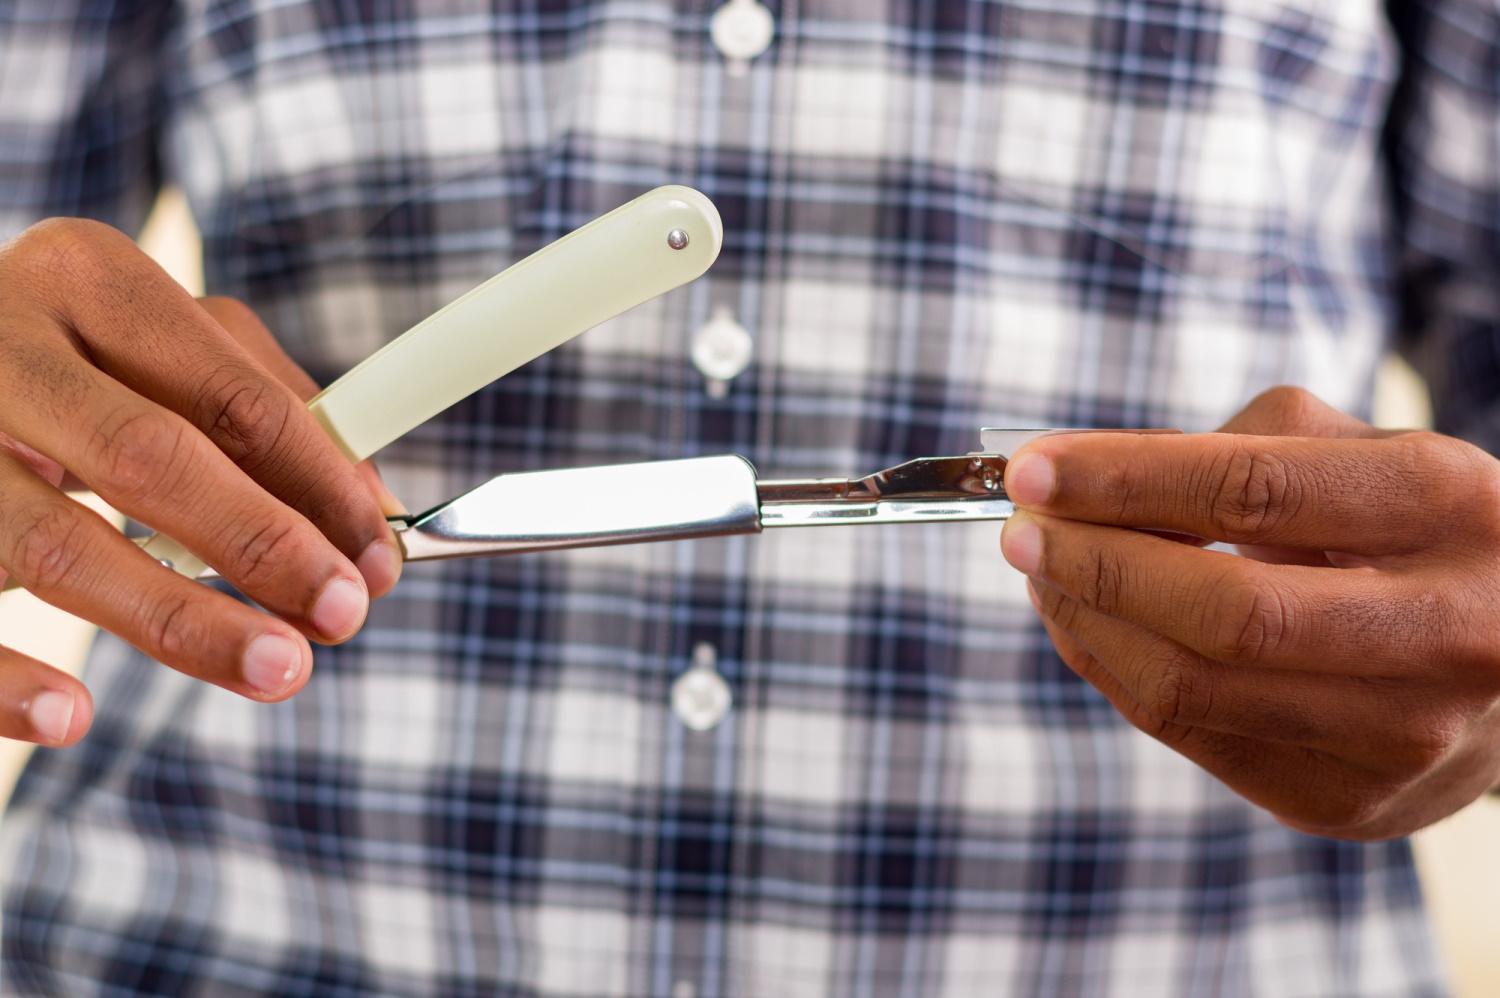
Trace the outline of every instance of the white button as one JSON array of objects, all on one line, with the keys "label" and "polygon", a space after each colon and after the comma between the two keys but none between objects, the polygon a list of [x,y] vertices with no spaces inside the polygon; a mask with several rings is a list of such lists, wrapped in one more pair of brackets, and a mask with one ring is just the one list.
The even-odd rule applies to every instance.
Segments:
[{"label": "white button", "polygon": [[727,389],[727,382],[742,372],[750,361],[753,351],[753,342],[747,330],[733,318],[727,307],[718,306],[711,317],[694,335],[691,345],[691,355],[696,368],[709,380],[708,389],[710,396],[722,396]]},{"label": "white button", "polygon": [[705,642],[694,646],[692,666],[673,683],[671,693],[673,711],[684,725],[695,731],[706,731],[716,726],[732,706],[732,694],[726,682],[716,670],[717,652],[713,645]]},{"label": "white button", "polygon": [[715,45],[729,62],[728,69],[732,75],[744,75],[748,67],[748,61],[759,55],[768,48],[774,36],[774,17],[768,8],[755,0],[729,0],[713,14],[710,24],[711,37]]},{"label": "white button", "polygon": [[684,979],[676,982],[673,987],[672,992],[672,998],[696,998],[697,992],[693,982],[689,980]]}]

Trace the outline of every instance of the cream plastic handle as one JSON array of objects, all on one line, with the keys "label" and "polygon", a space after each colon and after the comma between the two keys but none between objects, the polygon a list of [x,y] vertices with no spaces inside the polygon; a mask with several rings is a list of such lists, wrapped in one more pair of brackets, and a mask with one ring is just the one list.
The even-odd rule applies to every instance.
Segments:
[{"label": "cream plastic handle", "polygon": [[[468,395],[595,325],[702,275],[715,260],[722,245],[722,223],[712,202],[702,193],[684,186],[664,186],[649,192],[544,247],[428,317],[345,374],[308,403],[310,410],[351,461],[360,461]],[[143,550],[182,574],[197,578],[207,566],[176,542],[158,533],[142,542]]]},{"label": "cream plastic handle", "polygon": [[[601,322],[700,276],[715,260],[723,240],[718,212],[705,196],[689,187],[669,186],[651,191],[538,251],[429,317],[351,370],[310,402],[309,407],[351,460],[361,460],[481,387]],[[685,234],[686,244],[676,250],[669,242],[674,232]]]}]

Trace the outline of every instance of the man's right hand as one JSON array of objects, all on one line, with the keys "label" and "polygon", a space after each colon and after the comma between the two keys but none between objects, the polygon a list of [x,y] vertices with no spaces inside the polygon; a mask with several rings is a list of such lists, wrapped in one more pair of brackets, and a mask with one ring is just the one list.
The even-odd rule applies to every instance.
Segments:
[{"label": "man's right hand", "polygon": [[[301,688],[312,665],[308,638],[327,644],[346,640],[362,625],[370,597],[386,594],[400,576],[401,558],[385,514],[396,510],[371,468],[351,465],[304,406],[317,387],[281,350],[248,308],[227,298],[196,301],[120,232],[99,223],[54,218],[0,245],[0,579],[8,574],[43,600],[97,624],[175,669],[260,701],[281,701]],[[92,719],[92,700],[79,680],[10,649],[0,648],[0,736],[62,746],[83,737]],[[65,477],[91,489],[117,509],[182,543],[273,616],[169,570],[60,489]]]}]

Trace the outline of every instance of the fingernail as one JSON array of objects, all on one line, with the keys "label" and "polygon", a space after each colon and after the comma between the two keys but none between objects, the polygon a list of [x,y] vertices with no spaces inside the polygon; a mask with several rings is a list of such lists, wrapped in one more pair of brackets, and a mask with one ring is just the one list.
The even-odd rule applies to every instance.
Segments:
[{"label": "fingernail", "polygon": [[1027,453],[1008,463],[1005,476],[1005,487],[1007,495],[1012,501],[1022,505],[1038,505],[1046,503],[1051,497],[1055,486],[1055,471],[1051,460],[1039,453]]},{"label": "fingernail", "polygon": [[272,695],[284,690],[295,680],[302,667],[302,651],[297,643],[284,635],[267,633],[256,638],[246,647],[242,662],[243,677],[249,685],[263,694]]},{"label": "fingernail", "polygon": [[60,743],[67,739],[74,710],[74,696],[70,693],[50,689],[35,696],[27,708],[28,717],[35,731],[45,742]]},{"label": "fingernail", "polygon": [[1017,570],[1027,575],[1035,575],[1039,569],[1041,541],[1040,529],[1033,518],[1022,513],[1013,515],[1002,531],[1001,542],[1003,556]]},{"label": "fingernail", "polygon": [[353,634],[362,623],[368,608],[368,600],[365,590],[359,583],[347,578],[337,578],[326,587],[314,606],[310,619],[313,628],[324,638],[331,641],[341,640]]},{"label": "fingernail", "polygon": [[394,586],[400,575],[402,567],[402,559],[396,545],[386,539],[378,539],[369,544],[357,560],[356,565],[365,581],[369,593],[384,593]]}]

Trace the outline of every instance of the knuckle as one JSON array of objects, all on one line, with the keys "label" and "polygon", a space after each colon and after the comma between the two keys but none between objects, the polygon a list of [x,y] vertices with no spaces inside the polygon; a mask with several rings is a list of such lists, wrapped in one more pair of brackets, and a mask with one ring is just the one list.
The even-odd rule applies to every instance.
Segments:
[{"label": "knuckle", "polygon": [[1128,562],[1116,552],[1108,548],[1093,548],[1087,552],[1080,567],[1078,599],[1084,606],[1108,616],[1116,615],[1121,607],[1127,584]]},{"label": "knuckle", "polygon": [[1460,512],[1484,540],[1492,544],[1500,542],[1500,461],[1477,447],[1460,440],[1431,432],[1423,431],[1402,435],[1394,439],[1404,450],[1406,468],[1401,480],[1418,483],[1428,493],[1420,499],[1426,508],[1451,509]]},{"label": "knuckle", "polygon": [[58,217],[38,222],[17,236],[8,247],[8,254],[14,253],[13,266],[42,280],[42,287],[56,286],[60,281],[70,283],[78,281],[89,282],[100,274],[104,256],[102,247],[121,236],[118,232],[104,223],[82,218]]},{"label": "knuckle", "polygon": [[1126,710],[1126,716],[1129,723],[1139,731],[1169,747],[1178,747],[1186,745],[1192,737],[1195,729],[1191,725],[1175,723],[1156,714],[1147,703],[1139,701]]},{"label": "knuckle", "polygon": [[1151,480],[1151,472],[1138,461],[1134,463],[1123,462],[1102,472],[1103,487],[1099,490],[1099,498],[1104,503],[1109,522],[1128,522],[1131,516],[1139,511],[1142,497],[1139,482]]},{"label": "knuckle", "polygon": [[164,480],[168,469],[181,467],[188,444],[182,427],[154,412],[117,410],[95,426],[85,454],[99,488],[126,502],[142,502],[148,500],[170,484]]},{"label": "knuckle", "polygon": [[1301,387],[1290,385],[1278,385],[1263,392],[1251,403],[1251,407],[1262,408],[1280,417],[1283,425],[1292,426],[1301,425],[1324,406],[1314,394]]},{"label": "knuckle", "polygon": [[92,255],[104,233],[113,231],[109,226],[93,220],[75,217],[53,217],[36,222],[16,237],[16,244],[36,253],[48,250],[63,254]]},{"label": "knuckle", "polygon": [[1455,486],[1468,487],[1477,481],[1494,482],[1500,479],[1496,473],[1500,468],[1493,457],[1467,442],[1435,432],[1422,430],[1403,433],[1388,441],[1399,450],[1397,456],[1388,462],[1387,470],[1393,477],[1405,482],[1429,482],[1441,488],[1451,489]]},{"label": "knuckle", "polygon": [[1289,629],[1289,611],[1287,602],[1275,588],[1252,578],[1216,587],[1216,595],[1205,603],[1211,646],[1208,651],[1215,660],[1236,663],[1254,663],[1274,654],[1283,644]]},{"label": "knuckle", "polygon": [[197,408],[194,421],[209,439],[237,464],[249,471],[267,461],[274,453],[291,416],[290,407],[284,393],[275,390],[268,384],[237,378],[233,383],[212,389],[204,395]]},{"label": "knuckle", "polygon": [[1297,513],[1302,499],[1296,480],[1282,459],[1264,449],[1235,442],[1214,473],[1215,481],[1210,483],[1211,520],[1227,541],[1254,541]]},{"label": "knuckle", "polygon": [[1282,385],[1263,390],[1221,428],[1225,433],[1279,436],[1288,435],[1304,435],[1304,431],[1324,421],[1329,408],[1309,392],[1296,386]]},{"label": "knuckle", "polygon": [[1369,774],[1349,773],[1331,786],[1327,793],[1317,800],[1303,802],[1298,818],[1319,828],[1325,834],[1348,838],[1358,837],[1358,830],[1373,823],[1379,818],[1397,789],[1386,779]]},{"label": "knuckle", "polygon": [[152,654],[163,662],[196,661],[205,642],[206,634],[201,618],[193,612],[192,600],[184,596],[170,595],[158,599],[146,613],[143,632]]},{"label": "knuckle", "polygon": [[1462,710],[1422,697],[1412,697],[1407,690],[1405,696],[1392,696],[1387,685],[1378,680],[1366,680],[1366,686],[1377,695],[1389,696],[1397,715],[1394,724],[1388,725],[1382,735],[1380,749],[1386,772],[1406,782],[1430,772],[1447,762],[1463,749],[1469,720]]},{"label": "knuckle", "polygon": [[33,501],[18,508],[8,516],[11,551],[11,569],[28,587],[44,590],[51,590],[62,586],[74,571],[85,547],[80,543],[84,522],[69,500],[58,498]]},{"label": "knuckle", "polygon": [[1310,748],[1303,748],[1286,757],[1276,769],[1265,774],[1263,802],[1281,823],[1295,830],[1319,835],[1351,839],[1367,836],[1361,831],[1376,821],[1400,788],[1387,777]]},{"label": "knuckle", "polygon": [[1425,725],[1406,729],[1397,738],[1391,754],[1392,774],[1407,780],[1416,778],[1432,771],[1450,759],[1459,748],[1461,740],[1460,733],[1444,725]]},{"label": "knuckle", "polygon": [[299,549],[298,531],[295,525],[280,522],[263,525],[250,531],[236,541],[228,556],[234,581],[253,590],[269,585],[286,564],[295,560]]},{"label": "knuckle", "polygon": [[1210,715],[1212,704],[1211,682],[1200,664],[1183,656],[1175,656],[1162,663],[1147,696],[1143,698],[1143,705],[1154,718],[1169,726],[1193,726],[1203,723]]}]

